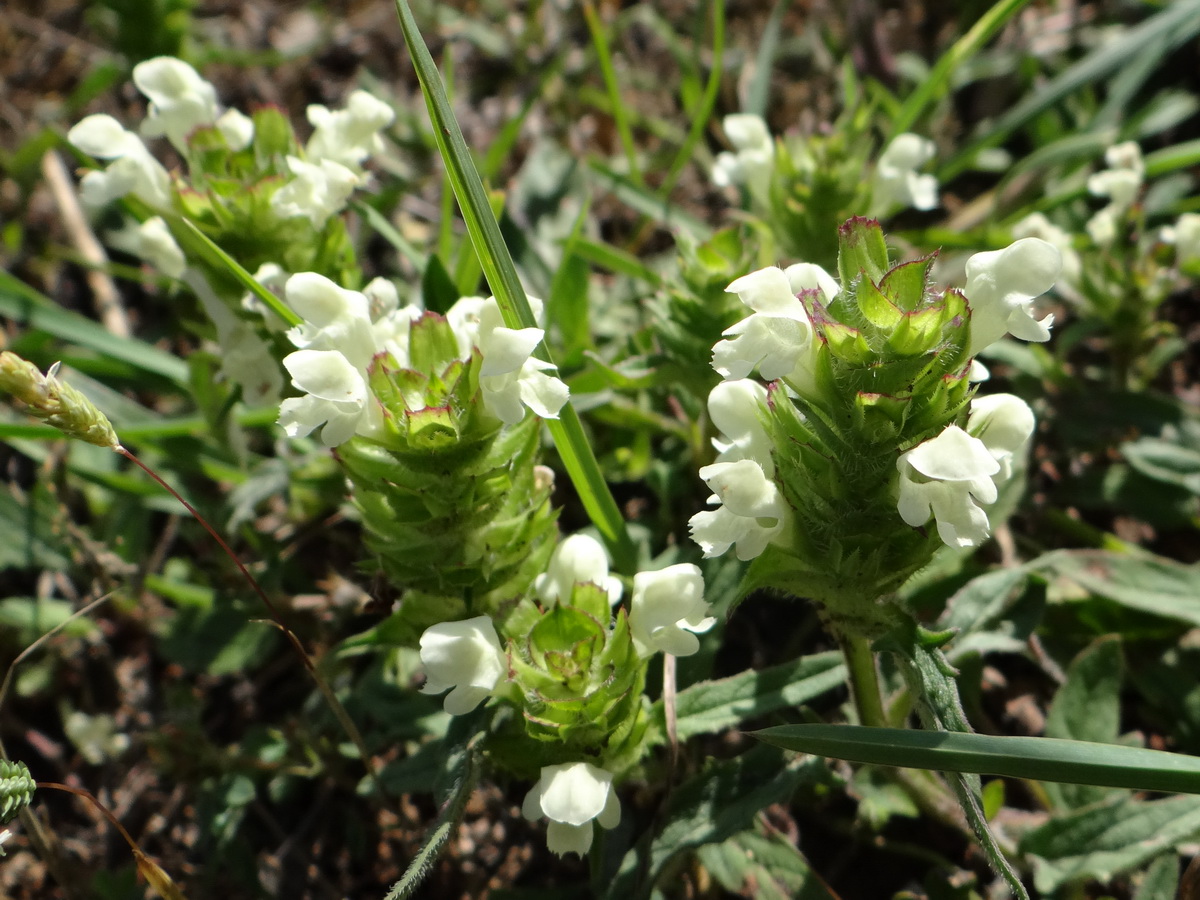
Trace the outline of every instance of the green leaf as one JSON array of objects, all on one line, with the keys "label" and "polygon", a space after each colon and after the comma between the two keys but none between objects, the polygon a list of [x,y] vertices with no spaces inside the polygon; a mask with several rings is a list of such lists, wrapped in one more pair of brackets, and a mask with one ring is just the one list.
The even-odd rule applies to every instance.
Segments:
[{"label": "green leaf", "polygon": [[1040,780],[1183,793],[1200,793],[1200,758],[1140,748],[1036,737],[1001,736],[840,725],[807,724],[772,727],[751,733],[759,739],[790,750],[872,764],[1002,776]]},{"label": "green leaf", "polygon": [[[676,698],[676,735],[682,741],[699,734],[713,734],[735,726],[747,719],[765,715],[780,709],[798,706],[834,688],[845,684],[846,672],[839,650],[806,656],[796,661],[758,671],[750,670],[724,679],[699,683],[679,692]],[[667,736],[661,699],[652,706],[651,717],[654,739],[661,741]]]},{"label": "green leaf", "polygon": [[1179,844],[1194,840],[1200,833],[1200,797],[1187,796],[1149,802],[1123,797],[1053,820],[1024,836],[1019,849],[1033,858],[1035,887],[1046,896],[1066,883],[1077,883],[1090,878],[1106,882],[1116,875],[1134,869]]},{"label": "green leaf", "polygon": [[1157,557],[1143,557],[1104,551],[1058,551],[1040,558],[1035,564],[1038,569],[1075,583],[1095,596],[1110,600],[1128,608],[1200,626],[1200,567],[1185,565]]},{"label": "green leaf", "polygon": [[1175,900],[1179,887],[1179,861],[1175,852],[1167,852],[1156,858],[1147,868],[1133,896],[1133,900]]},{"label": "green leaf", "polygon": [[[1120,715],[1119,702],[1124,666],[1119,636],[1108,636],[1095,642],[1078,656],[1068,669],[1066,681],[1056,695],[1048,714],[1045,731],[1047,737],[1112,744],[1117,741]],[[1109,795],[1108,790],[1088,785],[1058,785],[1052,783],[1046,787],[1059,806],[1078,808],[1103,799]]]},{"label": "green leaf", "polygon": [[[666,823],[657,837],[648,835],[627,853],[605,896],[610,900],[626,900],[647,897],[668,864],[679,854],[702,845],[722,841],[747,828],[759,811],[774,802],[785,802],[801,781],[804,770],[795,765],[787,765],[775,751],[761,752],[757,748],[731,761],[710,762],[706,769],[678,788],[672,796],[664,818]],[[639,881],[640,870],[649,873],[645,881]]]},{"label": "green leaf", "polygon": [[837,900],[837,896],[825,884],[800,851],[778,832],[764,834],[757,831],[744,831],[721,843],[702,846],[697,854],[702,864],[724,889],[739,896],[752,896],[758,900]]}]

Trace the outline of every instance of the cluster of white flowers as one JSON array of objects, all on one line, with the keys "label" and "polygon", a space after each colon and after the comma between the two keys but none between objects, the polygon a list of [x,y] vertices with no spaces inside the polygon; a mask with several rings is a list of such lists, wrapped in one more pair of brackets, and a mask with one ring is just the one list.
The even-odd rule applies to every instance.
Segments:
[{"label": "cluster of white flowers", "polygon": [[936,520],[939,535],[948,546],[974,547],[986,540],[990,532],[990,521],[982,506],[996,502],[999,487],[1012,476],[1015,467],[1020,464],[1035,424],[1033,413],[1025,402],[1013,395],[998,394],[978,398],[972,402],[967,431],[953,425],[901,455],[896,463],[900,474],[898,508],[902,519],[913,527],[924,525],[932,515]]},{"label": "cluster of white flowers", "polygon": [[774,464],[771,455],[771,442],[759,416],[765,411],[767,393],[763,385],[745,378],[719,383],[710,393],[708,404],[711,419],[721,433],[713,442],[719,454],[716,462],[700,469],[700,476],[714,493],[708,500],[718,508],[697,513],[689,521],[690,535],[701,547],[706,557],[720,556],[733,546],[738,559],[749,560],[761,554],[771,540],[781,533],[787,521],[787,508],[773,480]]},{"label": "cluster of white flowers", "polygon": [[871,216],[878,217],[887,215],[898,209],[910,207],[923,211],[935,209],[938,204],[938,186],[936,178],[930,174],[922,174],[917,171],[934,157],[936,149],[932,141],[911,133],[901,133],[889,143],[878,160],[872,177]]},{"label": "cluster of white flowers", "polygon": [[1128,141],[1111,147],[1104,153],[1108,168],[1094,174],[1087,180],[1088,191],[1094,195],[1109,198],[1109,203],[1090,218],[1086,225],[1087,232],[1098,245],[1107,246],[1116,238],[1119,221],[1133,204],[1144,181],[1145,169],[1140,148],[1136,142]]},{"label": "cluster of white flowers", "polygon": [[[382,409],[369,388],[368,369],[377,354],[388,352],[404,367],[409,361],[407,340],[410,326],[423,312],[414,305],[399,307],[394,287],[379,278],[360,292],[344,289],[317,273],[299,273],[286,280],[286,300],[306,322],[287,333],[298,350],[285,357],[283,364],[303,396],[282,401],[279,420],[289,437],[305,436],[320,427],[322,443],[335,448],[356,435],[377,435],[383,423]],[[463,361],[477,348],[482,355],[481,384],[485,408],[508,424],[521,420],[526,406],[545,418],[555,418],[567,397],[567,387],[558,379],[545,373],[548,364],[529,358],[533,348],[541,339],[542,329],[505,329],[495,299],[462,298],[446,315],[454,329]]]},{"label": "cluster of white flowers", "polygon": [[[131,194],[154,210],[164,212],[172,210],[171,176],[150,152],[141,138],[165,137],[180,151],[186,153],[190,134],[202,127],[215,127],[233,152],[247,149],[254,137],[254,121],[234,108],[221,112],[214,87],[185,62],[171,57],[159,57],[139,63],[133,70],[133,83],[149,102],[146,116],[139,128],[141,136],[125,129],[114,117],[102,114],[87,116],[69,131],[68,140],[79,149],[98,159],[112,160],[105,169],[88,172],[81,181],[81,194],[88,207],[98,207]],[[306,160],[290,155],[286,162],[292,178],[271,196],[272,209],[280,219],[305,217],[317,228],[343,209],[350,194],[365,181],[362,165],[369,156],[383,149],[379,132],[394,121],[392,108],[365,92],[355,91],[344,110],[332,111],[321,105],[311,105],[306,112],[315,130],[305,148]],[[118,233],[119,244],[174,277],[181,275],[177,262],[184,256],[165,228],[143,232],[135,228]]]}]

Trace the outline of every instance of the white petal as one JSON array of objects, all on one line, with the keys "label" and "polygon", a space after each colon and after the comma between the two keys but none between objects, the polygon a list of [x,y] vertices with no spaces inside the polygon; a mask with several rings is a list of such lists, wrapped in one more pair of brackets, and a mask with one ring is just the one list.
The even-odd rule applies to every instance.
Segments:
[{"label": "white petal", "polygon": [[591,821],[605,809],[612,786],[612,774],[589,763],[579,762],[543,767],[541,778],[542,787],[541,806],[546,816],[553,821],[578,826]]},{"label": "white petal", "polygon": [[924,442],[906,454],[908,462],[914,469],[928,478],[940,481],[969,481],[982,477],[989,477],[1000,468],[983,443],[957,426],[949,426],[936,437]]},{"label": "white petal", "polygon": [[757,312],[778,315],[800,316],[807,320],[807,315],[802,306],[796,298],[786,274],[777,267],[769,267],[735,279],[725,290],[729,293],[737,293],[742,302]]},{"label": "white petal", "polygon": [[100,159],[110,159],[117,158],[144,146],[138,136],[128,131],[114,117],[103,114],[94,114],[86,117],[70,129],[67,136],[68,141],[83,152]]},{"label": "white petal", "polygon": [[362,373],[348,362],[343,355],[335,351],[311,350],[298,350],[284,358],[283,365],[292,377],[294,385],[304,392],[321,399],[361,405],[367,401],[368,389]]},{"label": "white petal", "polygon": [[560,856],[569,853],[575,853],[582,857],[586,855],[590,849],[593,839],[593,825],[589,822],[579,826],[550,821],[547,830],[547,846],[550,851]]}]

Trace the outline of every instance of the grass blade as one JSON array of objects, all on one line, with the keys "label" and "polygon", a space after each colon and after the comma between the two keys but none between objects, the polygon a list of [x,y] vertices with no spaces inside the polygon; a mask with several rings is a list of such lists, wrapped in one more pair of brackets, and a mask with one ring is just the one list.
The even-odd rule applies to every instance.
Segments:
[{"label": "grass blade", "polygon": [[942,166],[938,174],[939,180],[946,181],[969,168],[980,151],[999,145],[1013,132],[1045,110],[1053,106],[1080,88],[1108,75],[1142,53],[1155,52],[1166,54],[1190,40],[1200,31],[1200,0],[1179,0],[1124,34],[1116,41],[1102,45],[1016,105],[994,123],[988,132],[978,138]]},{"label": "grass blade", "polygon": [[1002,736],[841,725],[783,725],[752,732],[759,740],[792,750],[871,764],[995,775],[1047,781],[1169,792],[1200,793],[1200,759],[1184,755],[1127,746],[1037,737]]},{"label": "grass blade", "polygon": [[591,0],[584,0],[583,9],[609,99],[615,126],[626,157],[630,179],[637,184],[642,184],[642,178],[637,160],[637,151],[627,113],[627,105],[623,100],[613,64],[611,50],[605,29]]},{"label": "grass blade", "polygon": [[[417,26],[407,0],[396,0],[396,6],[404,36],[431,116],[435,137],[469,234],[484,273],[509,328],[537,327],[527,298],[460,129],[447,100],[438,71]],[[618,570],[631,571],[636,554],[618,507],[604,479],[574,407],[569,401],[560,413],[560,419],[546,421],[564,465],[592,521],[611,548]],[[544,341],[538,347],[538,356],[548,362],[553,362]]]},{"label": "grass blade", "polygon": [[955,71],[968,59],[977,53],[1030,0],[1001,0],[974,24],[971,29],[950,47],[938,60],[928,75],[902,105],[892,124],[892,136],[909,131],[926,109],[951,90],[951,78]]},{"label": "grass blade", "polygon": [[143,371],[162,376],[179,385],[186,384],[188,376],[187,363],[175,356],[143,342],[114,335],[92,320],[58,306],[52,300],[8,273],[0,271],[0,314],[29,328],[44,331],[60,339],[88,348],[103,356],[111,357],[128,363]]}]

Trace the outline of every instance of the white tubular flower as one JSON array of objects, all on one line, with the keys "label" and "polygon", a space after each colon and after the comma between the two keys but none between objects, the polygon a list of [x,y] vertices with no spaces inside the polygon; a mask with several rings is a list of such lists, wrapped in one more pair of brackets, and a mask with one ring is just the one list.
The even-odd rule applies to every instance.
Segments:
[{"label": "white tubular flower", "polygon": [[812,264],[797,264],[784,271],[775,266],[760,270],[737,279],[728,286],[727,292],[738,294],[743,303],[756,312],[723,332],[733,338],[718,342],[713,349],[712,367],[727,380],[744,379],[757,367],[761,376],[769,382],[792,374],[798,367],[802,369],[813,345],[812,328],[806,309],[796,296],[799,291],[820,289],[825,303],[838,293],[838,283],[820,267]]},{"label": "white tubular flower", "polygon": [[586,535],[577,534],[566,538],[556,546],[547,565],[547,570],[535,579],[533,589],[544,602],[549,603],[569,599],[576,583],[593,583],[607,592],[611,605],[620,602],[623,589],[619,579],[609,574],[608,560],[604,547],[596,540]]},{"label": "white tubular flower", "polygon": [[1144,179],[1145,168],[1140,148],[1136,142],[1128,141],[1109,148],[1105,154],[1105,160],[1109,167],[1090,176],[1087,183],[1089,192],[1097,196],[1108,197],[1110,202],[1090,218],[1085,227],[1095,243],[1102,246],[1110,244],[1117,236],[1119,222],[1135,201]]},{"label": "white tubular flower", "polygon": [[161,217],[155,216],[139,224],[131,223],[121,230],[107,235],[109,243],[144,260],[162,273],[173,278],[181,278],[186,268],[186,258]]},{"label": "white tubular flower", "polygon": [[297,348],[312,350],[329,350],[339,352],[355,367],[364,372],[379,349],[375,340],[368,299],[364,294],[343,288],[324,276],[311,272],[294,274],[286,281],[285,292],[288,303],[305,321],[288,332],[287,336]]},{"label": "white tubular flower", "polygon": [[141,126],[141,133],[147,137],[166,136],[177,149],[185,149],[189,134],[199,127],[214,124],[217,120],[218,106],[214,87],[200,76],[189,64],[172,57],[157,57],[140,63],[133,68],[132,77],[137,88],[150,102],[147,115]]},{"label": "white tubular flower", "polygon": [[885,149],[878,160],[872,180],[872,215],[879,216],[885,215],[898,208],[912,207],[918,210],[932,210],[938,205],[938,186],[934,175],[918,173],[918,169],[934,157],[936,148],[932,141],[911,133],[903,133],[894,138]]},{"label": "white tubular flower", "polygon": [[967,429],[969,433],[980,440],[1001,467],[993,477],[998,486],[1011,477],[1014,470],[1022,465],[1025,453],[1036,424],[1034,414],[1026,402],[1013,395],[1004,393],[976,397],[971,403]]},{"label": "white tubular flower", "polygon": [[436,694],[453,688],[444,700],[444,710],[451,715],[462,715],[474,710],[507,676],[507,658],[499,642],[493,623],[488,616],[479,616],[466,620],[439,623],[426,629],[419,640],[419,656],[426,670],[427,680],[421,691],[428,694]]},{"label": "white tubular flower", "polygon": [[643,658],[659,651],[677,656],[690,656],[700,650],[696,634],[707,632],[716,622],[715,618],[707,615],[710,608],[704,597],[704,583],[700,568],[691,564],[678,564],[656,571],[639,573],[635,576],[629,616],[629,622],[635,649]]},{"label": "white tubular flower", "polygon": [[310,105],[305,112],[315,130],[305,147],[306,157],[315,162],[329,160],[359,173],[366,158],[384,149],[379,132],[394,122],[395,114],[391,107],[365,91],[359,89],[349,96],[345,110],[333,111],[321,105]]},{"label": "white tubular flower", "polygon": [[718,509],[699,512],[688,521],[692,538],[701,546],[705,557],[719,556],[734,545],[737,558],[744,561],[757,557],[783,528],[786,520],[786,507],[777,488],[757,462],[748,459],[716,464],[701,468],[699,474],[714,492],[708,502],[722,504]]},{"label": "white tubular flower", "polygon": [[713,183],[720,187],[745,185],[756,191],[766,188],[774,161],[774,143],[765,121],[761,117],[751,114],[732,114],[723,119],[723,128],[735,151],[719,153],[716,157],[712,174]]},{"label": "white tubular flower", "polygon": [[1082,264],[1079,254],[1074,249],[1072,236],[1066,231],[1050,222],[1045,215],[1039,212],[1035,212],[1026,216],[1015,224],[1012,229],[1012,234],[1015,239],[1034,237],[1041,239],[1055,246],[1060,251],[1062,262],[1061,279],[1071,285],[1078,285],[1081,276]]},{"label": "white tubular flower", "polygon": [[949,426],[939,435],[902,454],[896,463],[900,473],[898,511],[903,521],[914,527],[926,524],[931,514],[936,518],[939,535],[948,546],[974,547],[985,541],[991,530],[986,512],[978,504],[992,504],[999,496],[993,478],[1002,468],[984,443],[956,426]]},{"label": "white tubular flower", "polygon": [[973,356],[1007,333],[1026,341],[1041,342],[1049,339],[1053,315],[1049,315],[1039,321],[1033,318],[1030,310],[1033,300],[1050,289],[1058,278],[1062,267],[1062,258],[1058,249],[1046,241],[1036,238],[1024,238],[1001,250],[976,253],[966,263],[967,282],[964,291],[971,309],[969,354]]},{"label": "white tubular flower", "polygon": [[[480,384],[485,408],[506,424],[514,424],[522,420],[526,407],[542,418],[556,418],[569,395],[566,385],[559,379],[549,374],[556,367],[530,355],[545,334],[541,328],[509,329],[505,325],[496,299],[461,298],[447,313],[447,319],[458,338],[460,358],[467,359],[475,347],[481,354]],[[541,316],[541,300],[530,296],[529,301],[535,317]]]},{"label": "white tubular flower", "polygon": [[357,434],[371,435],[382,426],[382,412],[369,388],[364,372],[354,366],[339,352],[331,350],[298,350],[284,358],[283,365],[291,376],[293,385],[306,394],[302,397],[286,399],[282,402],[278,421],[289,437],[304,437],[320,426],[322,444],[331,448],[341,445]]},{"label": "white tubular flower", "polygon": [[550,850],[560,856],[571,851],[583,857],[588,851],[593,841],[593,821],[609,830],[620,822],[620,804],[612,785],[613,774],[587,762],[576,762],[542,767],[539,782],[528,792],[521,811],[527,819],[535,820],[544,815],[550,820],[547,832],[547,845]]},{"label": "white tubular flower", "polygon": [[235,152],[243,150],[250,146],[254,136],[254,124],[252,119],[236,109],[229,109],[216,120],[215,125],[224,138],[229,149]]},{"label": "white tubular flower", "polygon": [[711,420],[721,433],[721,439],[713,438],[713,445],[718,452],[717,462],[731,462],[743,459],[751,459],[758,463],[769,478],[773,473],[773,462],[771,456],[772,443],[760,418],[767,405],[767,391],[760,383],[749,379],[719,382],[709,394],[708,407]]},{"label": "white tubular flower", "polygon": [[111,116],[99,114],[86,117],[69,130],[67,137],[70,143],[82,151],[100,159],[113,160],[104,171],[89,171],[81,180],[81,195],[85,205],[95,208],[131,193],[156,210],[170,209],[172,200],[170,175],[151,155],[139,137],[126,129]]},{"label": "white tubular flower", "polygon": [[1174,244],[1176,255],[1176,266],[1180,268],[1189,267],[1200,260],[1200,214],[1194,213],[1183,213],[1174,225],[1164,228],[1162,234],[1162,238],[1166,243]]},{"label": "white tubular flower", "polygon": [[272,210],[282,219],[305,217],[309,219],[315,229],[322,227],[329,217],[339,212],[360,180],[359,176],[345,166],[331,160],[322,160],[319,165],[306,162],[296,157],[287,156],[287,165],[294,177],[271,197]]},{"label": "white tubular flower", "polygon": [[216,328],[222,372],[228,379],[241,386],[243,400],[251,407],[273,406],[278,404],[283,384],[282,375],[271,350],[252,325],[236,316],[215,293],[202,273],[194,268],[184,270],[182,277],[193,291]]}]

